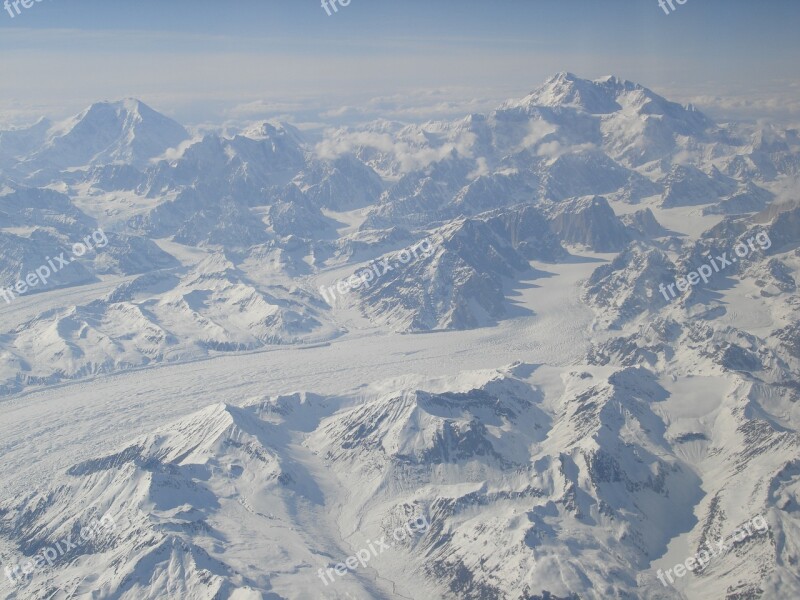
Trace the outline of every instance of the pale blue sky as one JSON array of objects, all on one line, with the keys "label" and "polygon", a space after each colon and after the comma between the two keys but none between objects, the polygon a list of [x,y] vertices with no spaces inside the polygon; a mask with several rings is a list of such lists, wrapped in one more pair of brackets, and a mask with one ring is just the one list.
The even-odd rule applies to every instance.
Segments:
[{"label": "pale blue sky", "polygon": [[24,120],[37,115],[72,112],[95,100],[134,96],[175,117],[192,122],[279,116],[301,121],[385,113],[410,119],[489,108],[502,98],[525,93],[554,72],[566,70],[591,78],[614,73],[682,101],[695,100],[731,114],[798,117],[800,70],[800,3],[796,0],[690,0],[666,16],[656,0],[357,0],[329,17],[316,0],[42,0],[13,18],[0,11],[0,121]]}]

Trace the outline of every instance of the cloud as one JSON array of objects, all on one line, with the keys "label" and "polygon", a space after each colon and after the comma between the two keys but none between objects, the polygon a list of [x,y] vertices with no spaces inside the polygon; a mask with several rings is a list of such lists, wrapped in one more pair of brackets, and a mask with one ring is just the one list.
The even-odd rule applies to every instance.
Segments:
[{"label": "cloud", "polygon": [[304,110],[308,110],[308,105],[300,102],[287,102],[275,101],[257,100],[237,105],[225,111],[226,116],[234,118],[255,118],[263,116],[270,116],[279,113],[291,113]]},{"label": "cloud", "polygon": [[797,118],[800,114],[800,102],[795,98],[783,98],[775,96],[769,97],[746,97],[694,96],[690,101],[702,110],[713,116],[724,118],[743,119],[753,120],[767,118],[782,120],[789,118]]},{"label": "cloud", "polygon": [[569,146],[563,146],[559,141],[555,140],[554,141],[543,143],[537,149],[537,155],[550,159],[555,159],[566,154],[575,154],[595,149],[596,147],[594,144],[588,143]]},{"label": "cloud", "polygon": [[374,148],[382,152],[391,152],[395,147],[395,142],[392,136],[388,134],[364,131],[360,132],[345,133],[328,130],[326,134],[326,139],[316,145],[315,149],[318,156],[323,159],[334,159],[341,155],[354,152],[363,147]]},{"label": "cloud", "polygon": [[380,118],[401,120],[413,122],[422,122],[438,119],[457,119],[471,114],[488,112],[500,104],[505,97],[496,90],[479,90],[489,93],[484,97],[474,97],[475,89],[452,88],[412,89],[408,93],[373,97],[360,104],[348,104],[322,112],[320,117],[339,120],[346,119],[353,121],[359,118],[362,122]]},{"label": "cloud", "polygon": [[151,159],[150,163],[156,163],[162,160],[170,161],[178,159],[182,157],[187,149],[198,142],[202,141],[202,135],[197,135],[192,138],[181,143],[178,147],[167,149],[161,156]]},{"label": "cloud", "polygon": [[528,133],[516,150],[520,151],[535,145],[545,137],[557,131],[557,127],[554,125],[543,120],[537,119],[531,121],[528,126]]},{"label": "cloud", "polygon": [[363,117],[367,112],[362,108],[350,106],[343,106],[338,108],[325,111],[320,114],[321,117],[329,118],[356,117]]},{"label": "cloud", "polygon": [[490,171],[486,157],[478,157],[476,161],[476,169],[467,175],[467,179],[474,179],[483,176],[488,175]]},{"label": "cloud", "polygon": [[774,80],[760,85],[748,85],[747,87],[723,85],[719,82],[713,82],[691,89],[685,88],[664,91],[670,98],[685,103],[691,103],[716,120],[755,121],[762,119],[769,119],[782,125],[795,124],[800,117],[800,99],[798,99],[798,83],[794,80]]},{"label": "cloud", "polygon": [[472,132],[462,132],[453,139],[437,145],[431,145],[422,129],[408,128],[398,133],[367,131],[349,131],[342,129],[330,129],[325,132],[325,138],[315,146],[315,151],[319,158],[331,160],[345,154],[356,153],[365,149],[373,149],[384,154],[391,154],[403,174],[421,169],[445,158],[454,152],[461,156],[469,158],[473,156],[472,149],[477,139]]}]

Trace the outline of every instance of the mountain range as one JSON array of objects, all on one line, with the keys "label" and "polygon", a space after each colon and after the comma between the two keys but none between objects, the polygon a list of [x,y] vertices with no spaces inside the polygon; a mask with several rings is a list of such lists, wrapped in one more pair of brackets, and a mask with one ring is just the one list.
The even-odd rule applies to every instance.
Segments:
[{"label": "mountain range", "polygon": [[[769,124],[717,123],[693,107],[671,102],[645,87],[613,76],[591,81],[560,72],[523,98],[508,100],[489,113],[415,125],[383,120],[308,135],[288,123],[258,122],[232,134],[197,134],[135,99],[96,103],[73,118],[0,133],[0,288],[11,288],[42,263],[102,228],[110,243],[72,262],[45,288],[0,305],[0,401],[19,410],[66,410],[86,402],[107,408],[90,417],[70,412],[62,426],[29,417],[23,435],[7,431],[8,495],[0,500],[0,562],[21,563],[94,517],[113,514],[117,528],[70,559],[42,567],[30,581],[0,588],[7,598],[229,599],[371,598],[541,600],[605,598],[767,599],[800,597],[800,326],[800,204],[795,193],[800,172],[799,132]],[[681,563],[759,514],[770,526],[691,575],[664,586],[655,573]],[[421,515],[431,526],[328,585],[317,575]],[[132,384],[168,373],[188,396],[201,364],[210,378],[189,409],[180,394],[126,395]],[[60,427],[55,439],[92,439],[70,458],[42,458],[50,477],[32,472],[25,457],[51,443],[49,427]],[[704,264],[716,266],[710,277],[671,296],[663,291]],[[323,293],[367,269],[370,282],[331,297]],[[725,253],[738,259],[723,269],[708,259]],[[218,365],[256,365],[231,376]],[[423,241],[431,252],[411,253]]]}]

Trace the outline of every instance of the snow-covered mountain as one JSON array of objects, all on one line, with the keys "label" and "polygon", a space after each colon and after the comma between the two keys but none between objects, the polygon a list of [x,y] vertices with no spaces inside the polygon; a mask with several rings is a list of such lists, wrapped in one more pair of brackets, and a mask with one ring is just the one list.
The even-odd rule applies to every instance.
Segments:
[{"label": "snow-covered mountain", "polygon": [[[386,262],[392,267],[391,272],[383,274],[372,286],[358,290],[362,311],[374,321],[387,324],[400,331],[427,331],[441,329],[463,329],[486,325],[506,314],[504,280],[513,279],[517,273],[530,269],[528,261],[535,258],[548,260],[566,255],[557,239],[543,227],[537,228],[537,220],[526,210],[513,213],[489,213],[483,218],[457,220],[439,229],[430,237],[418,256],[407,249],[381,258],[379,264]],[[545,247],[537,253],[532,245],[525,245],[523,254],[518,247],[531,239]]]},{"label": "snow-covered mountain", "polygon": [[[73,118],[52,125],[41,139],[42,122],[25,131],[29,136],[28,143],[12,145],[9,152],[20,162],[10,167],[16,171],[33,175],[38,170],[60,169],[119,163],[141,166],[188,139],[189,135],[181,125],[135,99],[128,99],[117,102],[101,102],[94,104]],[[37,179],[42,175],[36,174]]]}]

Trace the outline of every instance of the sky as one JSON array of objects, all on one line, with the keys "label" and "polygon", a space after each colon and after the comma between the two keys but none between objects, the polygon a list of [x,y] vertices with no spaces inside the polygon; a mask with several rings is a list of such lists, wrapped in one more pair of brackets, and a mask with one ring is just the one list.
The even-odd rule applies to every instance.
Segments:
[{"label": "sky", "polygon": [[353,0],[329,16],[318,0],[42,0],[27,8],[0,10],[0,125],[29,122],[42,115],[61,118],[96,101],[135,97],[189,125],[216,124],[262,118],[283,118],[311,128],[320,122],[339,122],[383,116],[403,120],[449,117],[488,110],[505,99],[524,95],[555,72],[568,71],[590,79],[612,74],[638,82],[680,102],[694,101],[714,115],[749,119],[768,118],[800,121],[800,3],[796,0],[688,0],[667,14],[654,0]]}]

